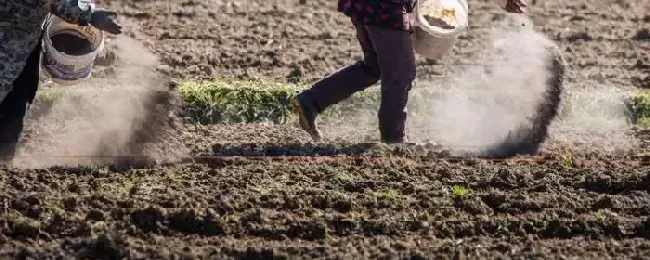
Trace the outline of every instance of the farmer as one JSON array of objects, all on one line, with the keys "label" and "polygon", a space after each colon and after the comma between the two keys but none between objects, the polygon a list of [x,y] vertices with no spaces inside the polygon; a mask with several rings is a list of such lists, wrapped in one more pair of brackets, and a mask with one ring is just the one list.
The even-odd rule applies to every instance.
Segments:
[{"label": "farmer", "polygon": [[[299,94],[292,102],[298,115],[301,128],[308,132],[316,142],[322,138],[315,121],[318,114],[331,105],[339,102],[349,97],[354,93],[366,89],[381,80],[381,103],[378,114],[381,141],[387,143],[400,143],[405,141],[406,106],[409,92],[416,73],[415,56],[410,34],[413,32],[407,13],[411,13],[415,5],[415,0],[338,0],[338,10],[351,18],[352,24],[356,30],[356,36],[364,54],[363,59],[351,65],[345,67],[317,82],[309,89]],[[527,5],[525,0],[504,0],[506,4],[505,9],[512,13],[524,13]]]},{"label": "farmer", "polygon": [[43,25],[49,12],[70,23],[85,26],[90,25],[113,34],[121,34],[121,26],[115,20],[116,13],[97,9],[95,9],[91,0],[1,0],[0,7],[0,163],[9,163],[14,157],[18,140],[23,130],[23,121],[26,114],[27,107],[33,100],[38,89],[41,43],[43,32]]}]

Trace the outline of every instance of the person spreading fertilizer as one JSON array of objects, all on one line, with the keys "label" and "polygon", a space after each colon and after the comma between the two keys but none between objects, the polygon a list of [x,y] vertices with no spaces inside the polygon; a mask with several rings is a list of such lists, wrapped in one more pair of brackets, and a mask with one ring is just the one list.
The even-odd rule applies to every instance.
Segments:
[{"label": "person spreading fertilizer", "polygon": [[[338,11],[349,17],[356,31],[356,36],[363,52],[362,60],[342,68],[336,72],[313,84],[311,88],[298,94],[292,104],[298,115],[301,128],[309,133],[315,141],[321,140],[321,134],[315,122],[318,114],[328,107],[349,97],[356,92],[364,90],[381,80],[381,103],[378,114],[381,141],[385,143],[400,143],[405,141],[405,123],[407,115],[406,108],[409,92],[416,75],[415,53],[411,36],[413,30],[408,14],[413,11],[417,0],[338,0]],[[505,10],[511,13],[524,13],[527,5],[524,0],[498,0],[505,1],[502,5]]]},{"label": "person spreading fertilizer", "polygon": [[89,0],[2,0],[0,4],[0,163],[6,163],[12,160],[16,150],[16,145],[23,130],[24,119],[28,105],[33,101],[37,91],[39,82],[39,71],[41,48],[41,43],[43,36],[43,25],[50,13],[69,23],[84,26],[92,26],[100,30],[115,34],[120,34],[122,27],[115,20],[116,13],[105,10],[95,9],[94,4]]}]

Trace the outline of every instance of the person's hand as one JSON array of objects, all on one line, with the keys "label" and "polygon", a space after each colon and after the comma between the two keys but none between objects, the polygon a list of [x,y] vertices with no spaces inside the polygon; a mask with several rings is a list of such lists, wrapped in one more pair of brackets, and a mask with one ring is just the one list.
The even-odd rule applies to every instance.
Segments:
[{"label": "person's hand", "polygon": [[506,6],[505,8],[507,12],[512,13],[526,13],[526,9],[524,9],[528,6],[525,0],[507,0]]},{"label": "person's hand", "polygon": [[92,26],[103,31],[105,31],[115,35],[121,34],[122,30],[122,26],[116,22],[117,13],[116,12],[99,9],[93,12],[90,23]]}]

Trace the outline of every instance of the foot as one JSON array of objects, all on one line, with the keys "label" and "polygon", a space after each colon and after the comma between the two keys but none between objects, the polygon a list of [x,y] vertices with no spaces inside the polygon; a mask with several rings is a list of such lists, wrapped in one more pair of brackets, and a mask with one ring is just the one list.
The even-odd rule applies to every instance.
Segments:
[{"label": "foot", "polygon": [[316,122],[316,117],[318,113],[312,102],[306,96],[304,92],[295,97],[292,101],[293,108],[297,115],[298,115],[300,127],[304,130],[308,132],[314,141],[319,142],[322,138],[320,132],[317,127]]}]

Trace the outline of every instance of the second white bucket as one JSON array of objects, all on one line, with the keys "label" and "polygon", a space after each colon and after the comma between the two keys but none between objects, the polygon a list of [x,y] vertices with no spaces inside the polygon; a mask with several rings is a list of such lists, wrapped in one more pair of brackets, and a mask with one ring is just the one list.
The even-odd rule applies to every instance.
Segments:
[{"label": "second white bucket", "polygon": [[[43,57],[42,64],[46,72],[52,79],[56,83],[65,86],[76,85],[78,81],[89,77],[96,58],[103,50],[104,46],[104,35],[102,31],[90,26],[80,26],[68,23],[52,14],[46,24],[44,40]],[[85,43],[81,46],[76,46],[70,41],[57,40],[58,42],[53,42],[53,37],[67,34]],[[59,50],[54,46],[65,46],[66,51]]]},{"label": "second white bucket", "polygon": [[[415,52],[425,57],[432,59],[440,59],[452,49],[461,33],[468,27],[468,5],[466,0],[418,0],[414,11],[411,16],[415,21],[413,25],[415,26],[412,36]],[[430,21],[439,21],[431,25]]]}]

